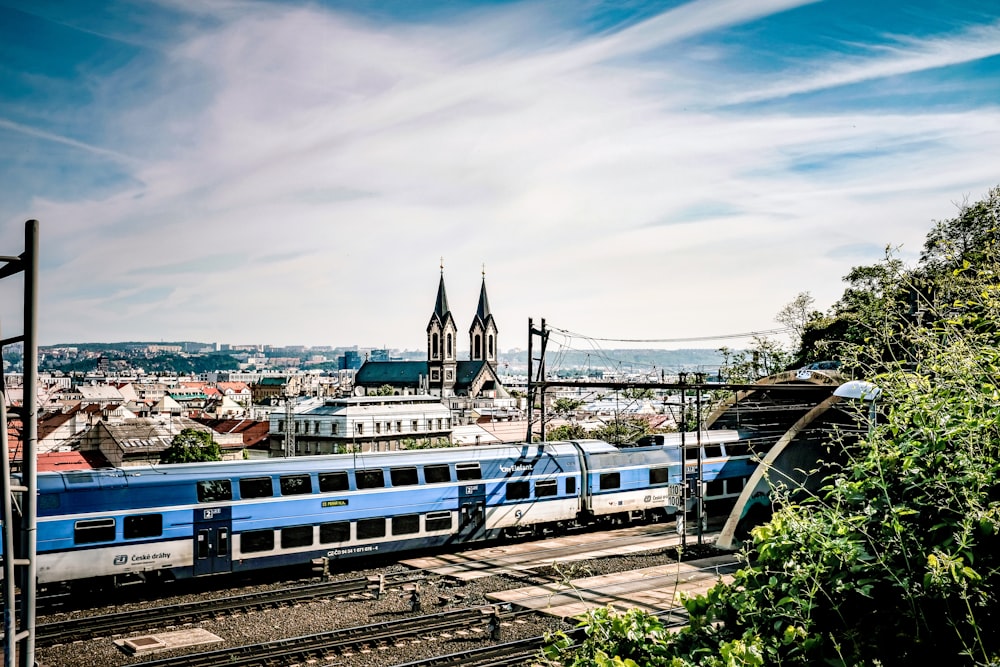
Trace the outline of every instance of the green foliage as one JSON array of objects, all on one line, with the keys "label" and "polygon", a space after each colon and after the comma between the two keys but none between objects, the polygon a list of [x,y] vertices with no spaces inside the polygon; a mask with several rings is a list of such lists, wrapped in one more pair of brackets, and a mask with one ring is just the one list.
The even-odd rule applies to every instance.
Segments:
[{"label": "green foliage", "polygon": [[560,397],[555,400],[553,404],[553,412],[558,415],[567,415],[575,413],[584,403],[583,400]]},{"label": "green foliage", "polygon": [[604,440],[610,443],[621,444],[634,442],[643,436],[651,434],[652,430],[646,420],[635,417],[621,417],[591,431],[589,437]]},{"label": "green foliage", "polygon": [[406,438],[400,441],[400,445],[401,449],[406,449],[410,450],[419,449],[425,449],[446,448],[460,446],[446,437],[440,437],[438,438]]},{"label": "green foliage", "polygon": [[548,440],[567,440],[586,439],[596,437],[585,430],[582,425],[575,423],[567,423],[552,428],[547,431],[546,436]]},{"label": "green foliage", "polygon": [[375,396],[390,396],[394,394],[394,390],[392,386],[388,384],[384,384],[377,388],[373,390],[370,395]]},{"label": "green foliage", "polygon": [[[795,502],[785,494],[770,522],[754,529],[745,550],[747,563],[731,580],[683,602],[691,623],[676,635],[662,635],[635,615],[590,614],[587,641],[576,652],[557,647],[549,652],[566,665],[787,665],[994,665],[1000,663],[1000,367],[1000,253],[995,233],[996,205],[967,207],[985,213],[974,235],[966,218],[960,228],[978,240],[974,244],[958,244],[953,254],[945,250],[953,225],[939,225],[931,254],[913,270],[888,257],[882,265],[852,272],[848,289],[831,316],[847,334],[836,350],[847,366],[880,386],[875,423],[867,424],[863,436],[837,443],[846,452],[847,462],[831,474],[820,494]],[[870,411],[859,404],[858,417],[864,425]],[[641,634],[648,640],[641,646],[633,639]]]},{"label": "green foliage", "polygon": [[222,453],[219,446],[208,432],[190,428],[186,428],[173,437],[170,446],[161,453],[160,462],[165,464],[210,461],[218,461],[222,459]]},{"label": "green foliage", "polygon": [[792,361],[792,354],[776,341],[768,337],[754,336],[750,347],[744,350],[734,351],[724,347],[719,350],[724,359],[719,372],[724,382],[731,383],[753,383],[763,377],[769,376],[786,369]]}]

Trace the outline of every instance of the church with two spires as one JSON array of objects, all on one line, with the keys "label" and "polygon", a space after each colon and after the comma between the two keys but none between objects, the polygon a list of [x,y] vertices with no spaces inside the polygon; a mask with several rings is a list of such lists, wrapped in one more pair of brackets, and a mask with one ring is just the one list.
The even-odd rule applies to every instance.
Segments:
[{"label": "church with two spires", "polygon": [[497,373],[498,344],[497,339],[498,330],[489,306],[484,275],[482,281],[478,305],[469,330],[469,360],[458,360],[458,329],[447,300],[442,267],[434,308],[426,329],[427,343],[427,361],[366,361],[357,372],[354,379],[354,393],[359,396],[370,395],[386,386],[391,387],[394,395],[434,395],[443,399],[464,398],[468,400],[508,398],[508,394],[500,382]]}]

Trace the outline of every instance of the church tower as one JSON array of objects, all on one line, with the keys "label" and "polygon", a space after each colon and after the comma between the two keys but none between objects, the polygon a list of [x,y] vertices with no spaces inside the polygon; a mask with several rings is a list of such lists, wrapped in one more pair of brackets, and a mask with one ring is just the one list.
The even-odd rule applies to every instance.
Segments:
[{"label": "church tower", "polygon": [[470,361],[486,361],[495,371],[497,364],[497,335],[498,331],[493,317],[491,313],[485,283],[485,269],[483,273],[481,289],[477,310],[470,328]]},{"label": "church tower", "polygon": [[453,395],[457,368],[457,327],[448,305],[443,276],[443,261],[440,280],[434,310],[427,327],[427,351],[430,393],[444,397]]}]

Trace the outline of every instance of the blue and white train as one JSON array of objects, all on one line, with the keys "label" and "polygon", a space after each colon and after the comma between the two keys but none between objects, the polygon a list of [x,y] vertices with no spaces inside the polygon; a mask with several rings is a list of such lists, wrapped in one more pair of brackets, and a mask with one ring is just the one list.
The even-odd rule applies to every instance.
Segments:
[{"label": "blue and white train", "polygon": [[[305,563],[317,558],[343,559],[447,545],[459,545],[529,531],[551,530],[604,521],[634,521],[668,517],[678,512],[678,489],[694,470],[696,434],[687,434],[687,461],[682,456],[679,435],[671,433],[632,447],[616,447],[602,441],[588,440],[210,463],[199,463],[38,474],[37,571],[39,584],[95,579],[116,581],[194,577]],[[705,431],[701,440],[706,500],[738,495],[755,464],[736,431]]]}]

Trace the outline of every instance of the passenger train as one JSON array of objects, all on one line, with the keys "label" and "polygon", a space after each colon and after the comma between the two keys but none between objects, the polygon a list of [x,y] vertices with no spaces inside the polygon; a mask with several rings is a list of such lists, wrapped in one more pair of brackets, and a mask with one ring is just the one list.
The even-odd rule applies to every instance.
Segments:
[{"label": "passenger train", "polygon": [[686,434],[685,458],[679,433],[650,437],[634,446],[618,447],[598,440],[585,440],[224,462],[163,465],[38,474],[37,571],[39,585],[97,579],[116,582],[185,578],[307,563],[319,558],[338,560],[447,545],[458,545],[532,531],[555,530],[592,523],[648,520],[673,516],[680,510],[680,486],[695,473],[696,443],[701,443],[705,500],[738,495],[756,464],[737,431],[717,431]]}]

